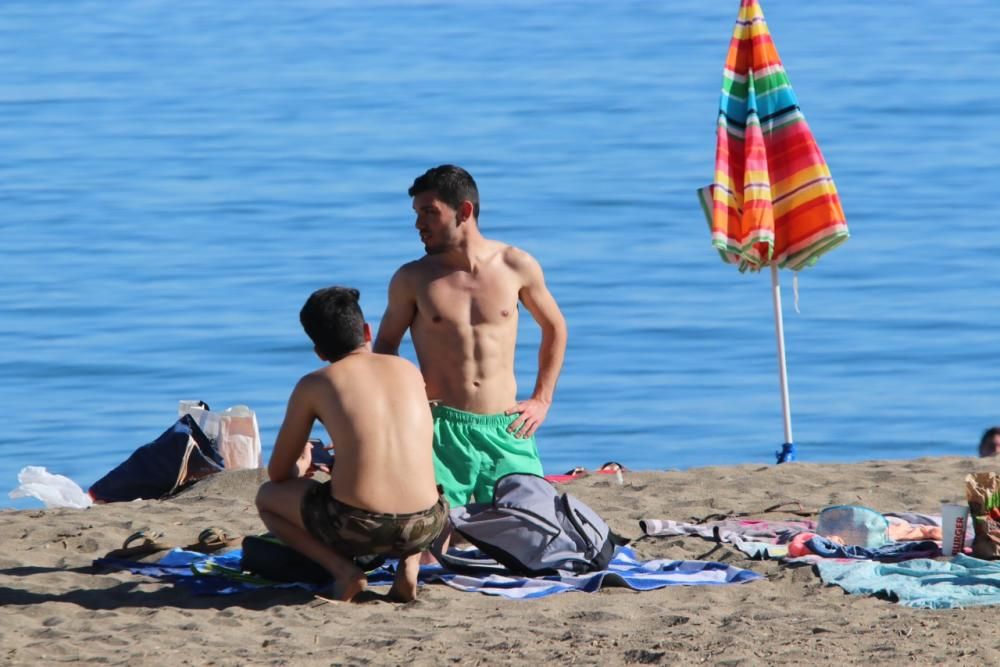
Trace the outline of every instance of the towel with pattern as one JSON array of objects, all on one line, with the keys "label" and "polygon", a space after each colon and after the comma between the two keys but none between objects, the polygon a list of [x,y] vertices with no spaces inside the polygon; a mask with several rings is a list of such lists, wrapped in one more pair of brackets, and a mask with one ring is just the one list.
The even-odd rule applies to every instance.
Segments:
[{"label": "towel with pattern", "polygon": [[[437,566],[421,566],[419,580],[422,584],[439,582],[461,591],[475,592],[515,599],[538,598],[569,591],[594,592],[606,585],[627,587],[633,590],[643,591],[678,585],[712,585],[746,583],[764,578],[758,573],[717,562],[664,560],[639,561],[631,548],[619,547],[606,571],[567,576],[530,577],[493,575],[481,577],[452,574]],[[296,587],[317,592],[324,587],[303,582],[288,584],[274,582],[243,572],[240,568],[241,550],[237,549],[221,555],[209,555],[174,549],[156,563],[142,563],[105,558],[94,561],[95,568],[125,569],[134,573],[173,581],[190,587],[198,595],[228,595],[265,587]],[[396,561],[390,561],[367,575],[371,586],[391,585]]]}]

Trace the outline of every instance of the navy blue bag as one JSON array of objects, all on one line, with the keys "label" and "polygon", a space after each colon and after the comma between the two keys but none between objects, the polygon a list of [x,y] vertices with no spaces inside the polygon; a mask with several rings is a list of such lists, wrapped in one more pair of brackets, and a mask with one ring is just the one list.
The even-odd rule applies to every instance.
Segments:
[{"label": "navy blue bag", "polygon": [[155,440],[138,448],[124,461],[92,485],[88,492],[95,502],[115,502],[128,501],[140,498],[149,499],[161,498],[173,494],[185,485],[223,469],[223,460],[212,442],[201,430],[190,415],[185,415]]}]

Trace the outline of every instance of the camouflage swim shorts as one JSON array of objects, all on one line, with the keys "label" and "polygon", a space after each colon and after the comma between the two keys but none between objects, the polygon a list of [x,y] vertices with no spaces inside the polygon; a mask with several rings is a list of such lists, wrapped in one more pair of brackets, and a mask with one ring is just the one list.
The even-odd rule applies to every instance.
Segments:
[{"label": "camouflage swim shorts", "polygon": [[316,538],[343,556],[357,556],[380,555],[401,558],[426,550],[443,529],[448,516],[448,506],[442,495],[431,508],[419,512],[402,514],[376,513],[354,507],[334,499],[330,492],[330,482],[314,484],[304,496],[301,506],[301,513],[305,527]]}]

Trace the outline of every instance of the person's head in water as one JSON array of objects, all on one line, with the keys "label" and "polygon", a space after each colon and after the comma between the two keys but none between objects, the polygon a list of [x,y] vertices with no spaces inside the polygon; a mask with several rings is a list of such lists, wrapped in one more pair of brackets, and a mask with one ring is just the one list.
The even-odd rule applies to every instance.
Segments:
[{"label": "person's head in water", "polygon": [[452,165],[442,165],[430,169],[415,180],[407,192],[413,199],[413,208],[417,215],[416,227],[427,252],[432,254],[444,251],[466,238],[472,223],[478,224],[480,206],[477,186],[471,175],[460,167]]},{"label": "person's head in water", "polygon": [[363,346],[370,340],[371,336],[359,304],[360,293],[357,289],[337,286],[317,290],[310,295],[300,312],[300,321],[306,333],[313,342],[316,350],[320,357],[332,363]]},{"label": "person's head in water", "polygon": [[993,427],[984,432],[979,445],[979,456],[982,457],[996,456],[1000,443],[1000,427]]}]

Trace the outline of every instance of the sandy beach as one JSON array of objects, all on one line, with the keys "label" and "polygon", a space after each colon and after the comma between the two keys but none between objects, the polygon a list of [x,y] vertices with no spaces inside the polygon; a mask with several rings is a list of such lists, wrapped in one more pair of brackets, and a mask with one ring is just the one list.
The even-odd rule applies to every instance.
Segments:
[{"label": "sandy beach", "polygon": [[[169,544],[190,545],[203,527],[220,526],[244,536],[263,532],[252,501],[263,471],[235,471],[209,477],[171,499],[95,506],[86,510],[8,510],[0,518],[0,663],[13,665],[71,663],[164,665],[321,664],[706,664],[737,665],[842,663],[925,664],[949,661],[971,664],[1000,664],[994,607],[939,611],[912,609],[874,598],[846,595],[840,588],[824,586],[810,567],[791,568],[772,561],[751,561],[737,550],[721,545],[706,557],[763,573],[767,580],[732,586],[673,587],[642,593],[610,587],[594,594],[570,592],[542,599],[515,601],[453,590],[441,584],[424,586],[417,601],[403,606],[377,600],[361,604],[324,603],[305,591],[268,589],[230,596],[194,596],[182,587],[123,571],[94,571],[92,561],[118,546],[132,532],[146,526],[161,531]],[[996,468],[995,461],[966,458],[928,458],[843,464],[744,465],[673,471],[626,472],[622,486],[610,475],[591,475],[562,486],[596,508],[616,531],[630,538],[640,538],[639,519],[687,520],[719,512],[754,512],[788,499],[814,510],[836,503],[862,504],[886,511],[938,512],[940,500],[963,498],[965,473]],[[639,539],[632,545],[642,558],[698,559],[715,547],[710,541],[689,537]]]}]

